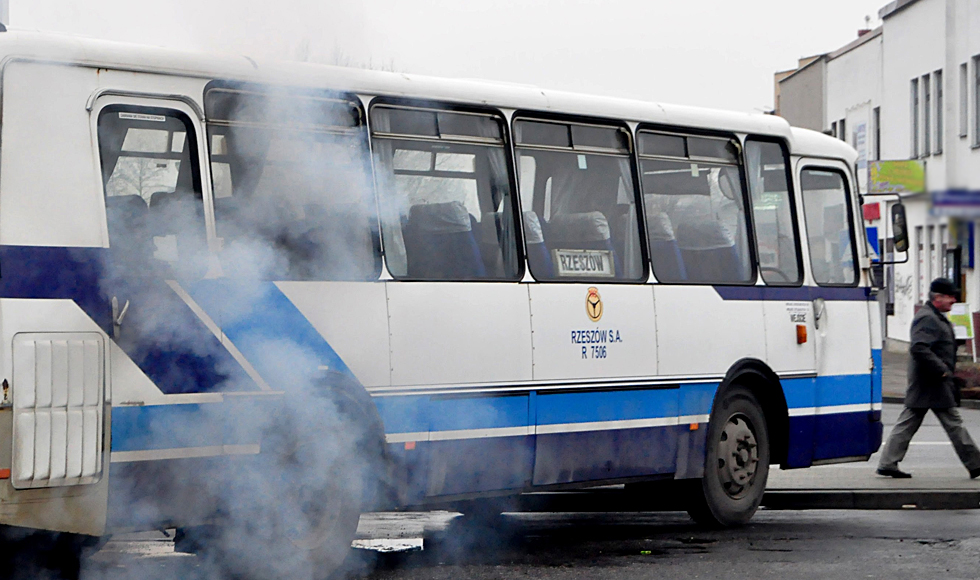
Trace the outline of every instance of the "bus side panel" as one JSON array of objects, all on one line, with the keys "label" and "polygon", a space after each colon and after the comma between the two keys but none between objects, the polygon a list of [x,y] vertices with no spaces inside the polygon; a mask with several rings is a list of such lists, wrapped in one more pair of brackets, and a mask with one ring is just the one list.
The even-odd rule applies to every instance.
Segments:
[{"label": "bus side panel", "polygon": [[679,390],[676,386],[671,388],[617,391],[541,393],[536,397],[537,438],[533,485],[545,485],[674,473],[676,465],[676,451],[681,428],[687,431],[688,425],[678,426]]},{"label": "bus side panel", "polygon": [[763,318],[763,306],[760,300],[724,300],[717,290],[710,286],[657,285],[654,290],[657,307],[658,356],[660,375],[684,377],[703,375],[724,375],[733,363],[743,358],[766,359],[765,325],[759,323]]},{"label": "bus side panel", "polygon": [[3,210],[0,214],[0,245],[103,247],[103,220],[100,183],[94,156],[88,112],[85,107],[88,97],[99,87],[95,69],[30,63],[13,62],[6,65],[3,77],[3,115],[0,188],[2,192]]}]

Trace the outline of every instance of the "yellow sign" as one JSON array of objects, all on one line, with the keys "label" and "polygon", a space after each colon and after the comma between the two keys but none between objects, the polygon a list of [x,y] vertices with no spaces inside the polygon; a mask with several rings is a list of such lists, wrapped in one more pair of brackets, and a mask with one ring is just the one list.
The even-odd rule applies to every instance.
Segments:
[{"label": "yellow sign", "polygon": [[962,340],[970,339],[974,338],[972,319],[967,303],[957,303],[952,305],[948,317],[954,328],[955,338]]},{"label": "yellow sign", "polygon": [[601,318],[603,314],[603,305],[598,290],[594,287],[588,288],[586,303],[586,312],[591,321],[598,322]]},{"label": "yellow sign", "polygon": [[924,162],[920,160],[892,160],[869,162],[869,193],[876,194],[907,194],[920,193],[926,191],[925,170]]}]

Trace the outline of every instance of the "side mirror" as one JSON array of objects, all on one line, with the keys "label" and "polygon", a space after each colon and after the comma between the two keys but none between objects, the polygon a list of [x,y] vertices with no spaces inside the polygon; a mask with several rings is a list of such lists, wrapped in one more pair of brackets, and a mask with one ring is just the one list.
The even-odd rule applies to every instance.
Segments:
[{"label": "side mirror", "polygon": [[907,252],[909,249],[909,241],[907,227],[906,215],[904,205],[899,202],[891,207],[891,217],[894,249],[898,252]]}]

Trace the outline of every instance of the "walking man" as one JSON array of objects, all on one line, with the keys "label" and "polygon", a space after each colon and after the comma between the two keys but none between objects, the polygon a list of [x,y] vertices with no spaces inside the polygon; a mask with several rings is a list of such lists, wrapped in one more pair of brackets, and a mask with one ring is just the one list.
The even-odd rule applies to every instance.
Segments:
[{"label": "walking man", "polygon": [[953,378],[956,360],[956,342],[952,325],[944,315],[958,299],[959,292],[951,280],[938,278],[930,283],[929,302],[916,313],[911,324],[910,349],[911,356],[908,369],[908,384],[903,410],[882,452],[876,474],[898,478],[910,478],[911,474],[900,470],[897,465],[905,456],[911,439],[921,425],[926,414],[931,409],[947,433],[961,461],[968,470],[971,479],[980,476],[980,452],[965,428],[956,407]]}]

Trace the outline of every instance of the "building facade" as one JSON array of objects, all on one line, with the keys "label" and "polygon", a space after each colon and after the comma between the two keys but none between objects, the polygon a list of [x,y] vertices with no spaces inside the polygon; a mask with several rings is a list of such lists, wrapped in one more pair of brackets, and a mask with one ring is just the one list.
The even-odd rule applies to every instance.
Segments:
[{"label": "building facade", "polygon": [[[965,290],[963,299],[970,312],[980,312],[980,269],[976,257],[979,251],[976,223],[980,222],[980,17],[980,0],[895,0],[878,11],[883,24],[875,30],[863,31],[852,43],[821,56],[824,63],[823,85],[816,90],[806,66],[779,79],[780,111],[790,122],[821,116],[819,129],[849,142],[859,153],[857,176],[862,192],[867,192],[871,178],[869,167],[875,161],[916,160],[924,170],[925,182],[921,192],[904,195],[911,244],[907,262],[884,268],[887,337],[907,341],[910,322],[916,308],[928,299],[928,282],[939,275],[956,278]],[[894,255],[886,233],[887,203],[866,199],[865,215],[871,244],[884,255],[902,260],[903,254]],[[811,103],[816,92],[824,96],[819,106]],[[800,115],[799,108],[809,108],[808,115]],[[811,92],[796,99],[805,89]]]}]

